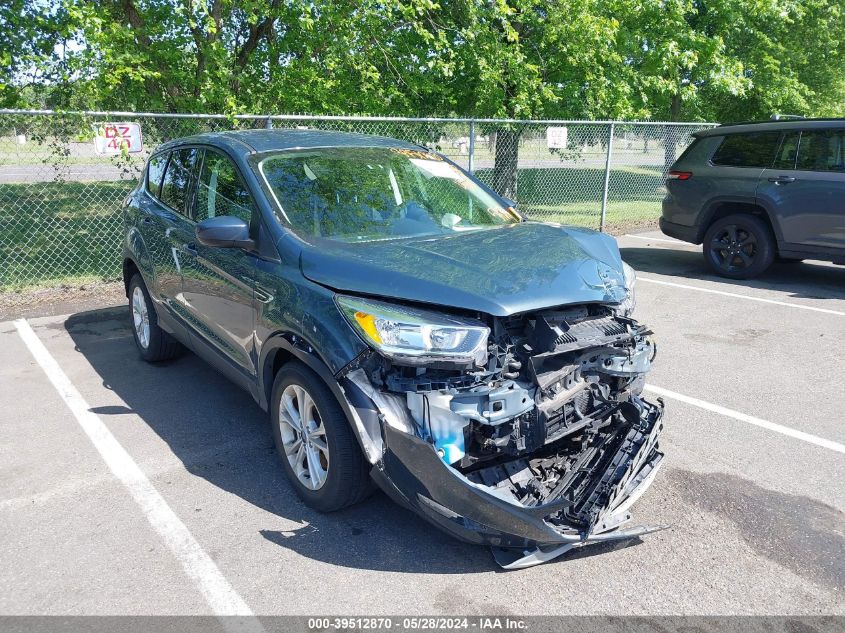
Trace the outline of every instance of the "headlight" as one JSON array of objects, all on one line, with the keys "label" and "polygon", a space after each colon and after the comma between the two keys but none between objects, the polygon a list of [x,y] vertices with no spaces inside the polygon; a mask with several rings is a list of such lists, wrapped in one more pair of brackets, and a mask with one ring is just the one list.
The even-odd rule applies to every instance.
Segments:
[{"label": "headlight", "polygon": [[408,365],[422,365],[437,361],[479,366],[484,365],[487,359],[487,341],[490,329],[479,322],[377,301],[345,296],[336,296],[337,304],[349,322],[365,341],[389,358]]},{"label": "headlight", "polygon": [[616,310],[620,315],[628,317],[632,315],[636,306],[636,295],[635,291],[636,281],[636,272],[631,266],[623,262],[624,281],[626,292],[626,298],[618,304]]}]

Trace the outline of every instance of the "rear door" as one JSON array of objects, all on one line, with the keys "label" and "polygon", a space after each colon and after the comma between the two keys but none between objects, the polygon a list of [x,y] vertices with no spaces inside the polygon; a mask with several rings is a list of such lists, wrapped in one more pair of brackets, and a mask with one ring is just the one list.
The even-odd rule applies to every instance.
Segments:
[{"label": "rear door", "polygon": [[182,295],[182,266],[190,254],[186,249],[189,242],[193,240],[193,223],[189,217],[190,203],[195,187],[199,150],[195,147],[172,150],[162,183],[159,198],[162,216],[165,221],[163,248],[159,256],[163,262],[162,269],[165,274],[161,281],[168,306],[180,322],[184,322],[187,316]]},{"label": "rear door", "polygon": [[186,205],[190,195],[193,183],[192,173],[195,168],[197,149],[178,149],[153,157],[148,168],[148,196],[144,196],[140,209],[141,215],[140,225],[142,234],[155,270],[155,281],[149,290],[154,300],[166,309],[167,313],[182,322],[185,312],[181,307],[181,294],[182,288],[180,238],[190,228]]},{"label": "rear door", "polygon": [[845,129],[828,128],[802,131],[787,135],[778,158],[780,162],[764,172],[758,190],[759,199],[775,212],[782,228],[784,243],[812,249],[845,249]]},{"label": "rear door", "polygon": [[765,169],[771,166],[781,141],[782,133],[778,131],[727,134],[709,161],[713,167],[706,172],[711,182],[715,185],[711,194],[717,200],[727,202],[753,202],[759,181]]},{"label": "rear door", "polygon": [[[253,304],[253,281],[255,273],[255,257],[243,249],[207,247],[197,242],[194,236],[194,223],[182,267],[183,298],[192,334],[197,340],[196,349],[201,346],[222,356],[245,376],[254,377],[256,373],[254,353],[255,310]],[[246,187],[235,165],[224,153],[205,147],[200,158],[199,175],[196,191],[191,202],[191,218],[195,224],[209,217],[236,216],[249,223],[254,237],[258,221],[252,196]]]}]

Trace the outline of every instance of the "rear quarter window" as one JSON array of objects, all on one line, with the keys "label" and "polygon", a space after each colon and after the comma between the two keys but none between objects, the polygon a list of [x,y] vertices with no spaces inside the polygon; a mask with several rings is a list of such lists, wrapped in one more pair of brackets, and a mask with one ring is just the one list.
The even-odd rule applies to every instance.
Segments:
[{"label": "rear quarter window", "polygon": [[771,166],[780,144],[781,132],[759,132],[754,133],[726,135],[714,154],[711,161],[714,165],[740,167],[750,167],[767,168]]},{"label": "rear quarter window", "polygon": [[692,141],[681,153],[676,160],[676,162],[680,162],[690,157],[693,152],[697,151],[702,144],[702,139],[694,137]]},{"label": "rear quarter window", "polygon": [[845,130],[839,129],[804,131],[801,136],[798,157],[797,169],[809,171],[828,172],[845,172]]},{"label": "rear quarter window", "polygon": [[182,215],[188,215],[186,205],[196,177],[195,170],[197,150],[193,148],[175,150],[171,152],[171,157],[162,183],[160,200]]},{"label": "rear quarter window", "polygon": [[161,182],[167,162],[168,154],[164,153],[150,158],[147,168],[147,190],[156,197],[160,197]]}]

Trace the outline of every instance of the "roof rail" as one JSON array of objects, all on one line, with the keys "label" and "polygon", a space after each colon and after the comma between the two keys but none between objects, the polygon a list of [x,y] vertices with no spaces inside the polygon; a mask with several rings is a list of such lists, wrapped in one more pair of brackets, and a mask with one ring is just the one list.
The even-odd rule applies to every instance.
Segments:
[{"label": "roof rail", "polygon": [[774,114],[769,118],[774,121],[787,120],[797,120],[806,119],[805,115],[785,114]]}]

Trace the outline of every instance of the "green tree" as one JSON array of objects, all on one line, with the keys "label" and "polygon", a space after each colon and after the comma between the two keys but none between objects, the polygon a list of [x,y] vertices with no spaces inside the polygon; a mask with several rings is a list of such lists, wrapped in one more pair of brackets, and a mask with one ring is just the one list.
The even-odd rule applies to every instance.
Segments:
[{"label": "green tree", "polygon": [[604,6],[620,20],[619,49],[634,72],[628,77],[641,111],[658,120],[702,120],[731,121],[766,117],[775,112],[789,111],[810,115],[843,113],[843,78],[845,74],[845,11],[839,0],[804,0],[797,2],[773,0],[617,0]]},{"label": "green tree", "polygon": [[60,84],[65,78],[62,73],[57,50],[67,39],[67,25],[66,12],[62,6],[51,7],[28,0],[5,0],[0,6],[0,107],[25,107],[32,104],[40,86]]},{"label": "green tree", "polygon": [[[418,86],[417,94],[434,99],[442,108],[472,116],[517,119],[553,117],[591,118],[630,115],[630,107],[626,86],[617,80],[623,75],[623,60],[614,48],[614,38],[618,23],[611,17],[602,16],[593,0],[557,0],[550,2],[531,0],[499,0],[487,3],[445,0],[426,9],[414,23],[424,50],[434,51],[418,74],[409,66],[405,66]],[[516,167],[522,127],[497,125],[495,133],[495,165],[492,184],[498,192],[509,197],[516,197]]]},{"label": "green tree", "polygon": [[744,74],[749,86],[739,95],[731,95],[707,89],[702,91],[702,99],[708,106],[702,110],[706,116],[719,121],[735,121],[781,113],[803,114],[809,116],[833,116],[845,114],[845,6],[835,0],[804,0],[800,2],[782,2],[774,0],[758,0],[735,7],[725,18],[726,48],[731,56],[743,60]]}]

